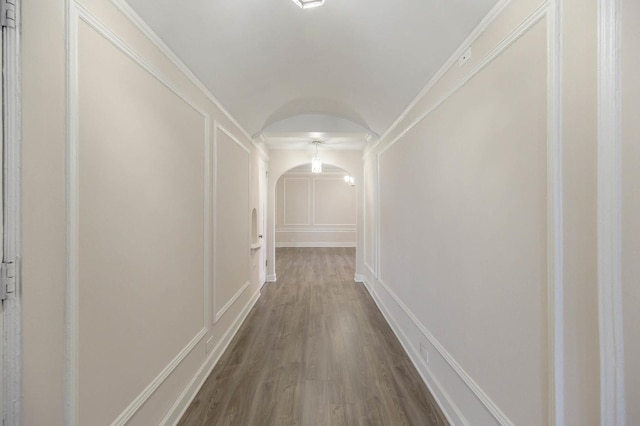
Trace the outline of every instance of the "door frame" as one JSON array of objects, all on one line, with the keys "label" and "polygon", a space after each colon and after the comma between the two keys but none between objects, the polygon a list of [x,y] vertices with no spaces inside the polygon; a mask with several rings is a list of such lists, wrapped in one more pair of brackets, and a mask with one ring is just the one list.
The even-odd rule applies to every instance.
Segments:
[{"label": "door frame", "polygon": [[1,285],[11,287],[6,299],[2,303],[3,314],[2,381],[2,411],[4,424],[21,425],[22,421],[22,299],[20,258],[21,254],[21,177],[20,172],[22,140],[21,115],[21,57],[20,40],[21,18],[21,0],[13,0],[14,8],[6,9],[3,5],[9,3],[5,0],[1,0],[2,4],[2,65],[3,71],[2,84],[3,114],[2,160],[3,164],[2,188],[3,210],[2,219],[3,223]]}]

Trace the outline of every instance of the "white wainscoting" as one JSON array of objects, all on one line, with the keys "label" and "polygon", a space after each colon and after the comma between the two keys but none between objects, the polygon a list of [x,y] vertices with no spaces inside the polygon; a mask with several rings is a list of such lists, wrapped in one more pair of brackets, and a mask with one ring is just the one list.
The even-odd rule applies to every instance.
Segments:
[{"label": "white wainscoting", "polygon": [[[186,96],[142,56],[130,47],[97,18],[76,1],[70,0],[67,4],[67,59],[67,134],[66,138],[67,156],[66,182],[67,188],[67,280],[65,292],[66,306],[65,343],[65,387],[64,392],[66,425],[78,425],[79,405],[78,380],[79,312],[79,168],[79,108],[78,65],[79,23],[82,21],[108,41],[123,54],[158,81],[202,116],[205,137],[203,142],[205,154],[204,163],[205,178],[204,185],[205,191],[204,200],[208,200],[210,176],[208,154],[210,149],[209,132],[210,120],[208,114]],[[203,308],[204,312],[202,327],[144,389],[116,418],[112,424],[117,425],[125,424],[150,397],[208,332],[209,302],[209,243],[205,237],[203,250],[204,254]],[[209,225],[209,202],[204,202],[204,229],[208,233]]]},{"label": "white wainscoting", "polygon": [[[246,196],[247,200],[246,213],[246,226],[247,233],[245,246],[247,254],[251,243],[251,238],[249,230],[251,225],[250,220],[249,207],[251,204],[249,186],[251,179],[250,148],[244,144],[230,131],[216,121],[214,124],[214,131],[213,150],[214,154],[213,169],[214,203],[216,207],[220,205],[220,181],[218,160],[219,152],[219,132],[224,134],[236,145],[246,153],[247,175],[247,181]],[[244,283],[238,286],[238,290],[225,301],[220,301],[220,288],[221,278],[218,273],[219,271],[219,265],[214,255],[213,266],[212,317],[212,323],[216,324],[223,315],[233,304],[250,284],[250,273],[248,255],[247,256],[247,262],[246,275],[239,282]],[[226,252],[228,248],[219,246],[219,229],[217,208],[213,208],[213,247],[215,247],[216,254]],[[240,257],[242,249],[237,252]],[[235,196],[239,195],[235,192]]]},{"label": "white wainscoting", "polygon": [[233,323],[225,333],[210,353],[206,360],[184,389],[177,400],[169,410],[160,423],[164,426],[177,424],[195,397],[207,378],[211,373],[222,355],[226,350],[246,318],[260,297],[260,292],[258,289],[253,295],[246,304],[236,318]]},{"label": "white wainscoting", "polygon": [[[377,144],[366,150],[363,156],[365,164],[372,155],[376,162],[375,191],[376,195],[374,220],[376,224],[375,247],[376,265],[369,265],[365,260],[366,274],[356,276],[356,281],[362,281],[382,312],[427,385],[452,424],[513,424],[510,419],[439,342],[433,336],[383,280],[380,268],[382,255],[380,240],[380,158],[389,149],[462,87],[523,35],[543,19],[547,19],[548,53],[547,86],[548,120],[547,124],[548,202],[548,238],[547,249],[548,257],[547,284],[548,294],[547,309],[549,344],[549,424],[560,425],[564,422],[563,344],[562,243],[562,207],[561,80],[561,46],[562,30],[559,0],[544,1],[468,72],[454,83],[447,92],[419,115],[390,141],[387,136],[409,115],[409,111],[432,89],[463,52],[475,41],[512,1],[504,0],[499,2],[422,91],[398,118]],[[416,344],[423,340],[430,357],[429,364],[424,360]],[[392,283],[393,277],[387,277]]]}]

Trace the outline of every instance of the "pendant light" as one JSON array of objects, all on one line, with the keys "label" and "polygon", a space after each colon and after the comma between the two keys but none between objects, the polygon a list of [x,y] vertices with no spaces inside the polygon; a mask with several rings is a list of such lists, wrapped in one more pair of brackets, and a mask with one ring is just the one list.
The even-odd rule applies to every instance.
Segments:
[{"label": "pendant light", "polygon": [[311,172],[315,174],[323,173],[322,172],[322,163],[319,157],[318,152],[318,147],[319,141],[314,141],[313,143],[315,146],[315,154],[312,160]]}]

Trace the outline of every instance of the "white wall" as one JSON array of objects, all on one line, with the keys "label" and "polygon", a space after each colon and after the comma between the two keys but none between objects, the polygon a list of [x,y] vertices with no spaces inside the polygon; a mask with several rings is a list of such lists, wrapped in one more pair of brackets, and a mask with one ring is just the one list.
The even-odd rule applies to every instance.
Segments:
[{"label": "white wall", "polygon": [[345,183],[344,178],[346,172],[317,174],[294,172],[288,172],[281,177],[277,183],[276,192],[276,228],[275,239],[277,247],[356,247],[356,188]]},{"label": "white wall", "polygon": [[[259,296],[255,252],[250,251],[249,231],[251,209],[258,207],[257,167],[266,157],[253,147],[248,136],[157,39],[107,0],[70,1],[69,34],[65,34],[65,2],[38,1],[25,3],[23,35],[24,217],[24,424],[158,424],[177,420]],[[65,47],[69,44],[69,87],[65,85]]]},{"label": "white wall", "polygon": [[[555,2],[516,0],[498,3],[497,11],[459,52],[471,46],[471,59],[460,67],[456,57],[426,88],[375,147],[365,152],[364,177],[364,282],[453,424],[547,424],[563,417],[566,424],[598,424],[598,364],[597,305],[595,200],[596,140],[595,5],[569,0],[563,3],[562,27],[555,27]],[[557,50],[559,38],[567,46],[566,51]],[[554,297],[566,290],[566,299]],[[554,356],[564,352],[563,363]]]}]

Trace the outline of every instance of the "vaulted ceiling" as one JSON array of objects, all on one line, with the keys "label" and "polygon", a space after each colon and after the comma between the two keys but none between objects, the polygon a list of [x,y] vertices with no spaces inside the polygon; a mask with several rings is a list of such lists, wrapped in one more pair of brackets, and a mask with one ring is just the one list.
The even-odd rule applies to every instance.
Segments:
[{"label": "vaulted ceiling", "polygon": [[309,139],[319,139],[346,146],[354,141],[365,143],[384,133],[387,129],[495,4],[497,0],[327,0],[322,7],[304,10],[289,0],[127,0],[132,7],[223,104],[248,133],[280,147]]}]

